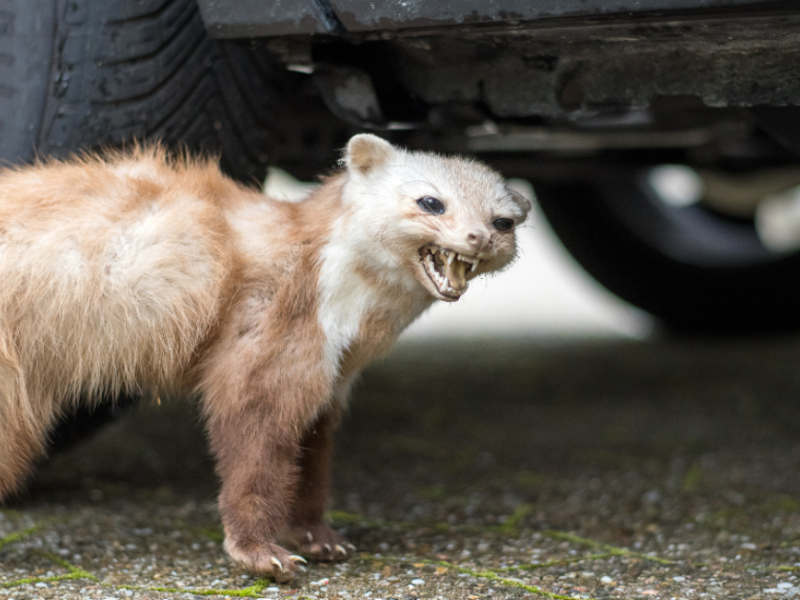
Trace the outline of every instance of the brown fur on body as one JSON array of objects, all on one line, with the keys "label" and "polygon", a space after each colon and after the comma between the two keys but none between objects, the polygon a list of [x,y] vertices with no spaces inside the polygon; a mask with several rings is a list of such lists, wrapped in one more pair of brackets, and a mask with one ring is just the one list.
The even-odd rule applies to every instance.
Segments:
[{"label": "brown fur on body", "polygon": [[[249,568],[283,580],[293,577],[298,558],[279,545],[277,539],[316,560],[346,559],[350,549],[322,520],[329,485],[330,439],[353,377],[370,361],[387,350],[402,330],[435,299],[454,301],[466,288],[466,279],[506,266],[515,254],[513,231],[497,224],[523,221],[530,205],[508,191],[497,174],[478,163],[403,151],[371,135],[353,137],[346,152],[346,168],[301,203],[280,203],[226,179],[212,161],[169,160],[160,149],[139,149],[131,153],[43,164],[0,172],[0,500],[19,488],[34,461],[42,455],[49,431],[58,417],[80,400],[145,388],[152,396],[199,394],[222,485],[219,504],[230,555]],[[439,197],[447,208],[440,215],[423,209],[419,198]]]}]

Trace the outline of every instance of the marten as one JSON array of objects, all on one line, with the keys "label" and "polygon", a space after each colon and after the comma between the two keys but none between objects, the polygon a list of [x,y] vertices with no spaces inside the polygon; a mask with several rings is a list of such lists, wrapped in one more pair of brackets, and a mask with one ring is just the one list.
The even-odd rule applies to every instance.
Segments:
[{"label": "marten", "polygon": [[509,189],[500,174],[475,160],[404,150],[372,134],[359,134],[347,143],[340,171],[328,177],[306,199],[295,203],[276,200],[225,177],[214,160],[171,155],[156,145],[0,170],[0,500],[19,489],[35,460],[44,455],[49,433],[58,419],[81,403],[143,390],[154,398],[194,395],[200,403],[221,484],[219,503],[227,553],[244,567],[283,582],[292,578],[304,558],[325,561],[345,560],[354,549],[322,520],[329,488],[331,436],[355,376],[372,360],[386,353],[401,332],[434,301],[458,301],[472,278],[507,267],[516,255],[515,228],[525,220],[531,202]]}]

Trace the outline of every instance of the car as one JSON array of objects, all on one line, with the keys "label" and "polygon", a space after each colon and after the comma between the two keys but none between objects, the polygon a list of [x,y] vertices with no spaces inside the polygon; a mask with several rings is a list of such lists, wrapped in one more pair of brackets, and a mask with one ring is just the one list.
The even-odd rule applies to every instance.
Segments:
[{"label": "car", "polygon": [[[224,170],[241,180],[259,183],[272,164],[305,179],[331,167],[347,137],[358,131],[372,130],[409,147],[477,155],[510,176],[532,180],[542,209],[565,246],[589,273],[619,296],[657,316],[670,329],[687,332],[738,333],[797,329],[800,324],[800,293],[793,280],[800,271],[799,243],[773,244],[759,228],[759,213],[768,201],[800,184],[796,160],[800,147],[800,10],[794,2],[759,0],[115,0],[29,0],[2,7],[0,19],[0,158],[13,163],[144,140],[158,140],[171,147],[218,154]],[[675,202],[658,182],[665,172],[686,178],[699,190]]]}]

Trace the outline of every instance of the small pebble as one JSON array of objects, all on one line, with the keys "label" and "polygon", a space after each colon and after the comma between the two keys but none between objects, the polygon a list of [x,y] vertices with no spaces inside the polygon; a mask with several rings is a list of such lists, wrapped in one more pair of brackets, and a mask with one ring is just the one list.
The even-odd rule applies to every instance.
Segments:
[{"label": "small pebble", "polygon": [[413,579],[411,582],[412,585],[416,586],[420,586],[425,584],[425,581],[422,579],[416,578],[418,579]]},{"label": "small pebble", "polygon": [[686,580],[685,577],[681,576],[674,576],[672,579],[677,582],[683,582]]},{"label": "small pebble", "polygon": [[600,581],[604,583],[612,583],[613,581],[614,580],[610,577],[608,576],[604,576],[600,578]]}]

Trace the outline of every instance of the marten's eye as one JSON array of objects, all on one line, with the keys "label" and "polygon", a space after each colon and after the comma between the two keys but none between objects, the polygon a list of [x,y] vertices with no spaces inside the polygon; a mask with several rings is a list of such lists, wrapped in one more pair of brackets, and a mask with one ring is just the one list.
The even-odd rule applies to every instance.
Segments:
[{"label": "marten's eye", "polygon": [[422,197],[416,201],[417,205],[425,211],[432,214],[439,215],[443,214],[445,211],[445,207],[442,202],[435,198],[431,197]]},{"label": "marten's eye", "polygon": [[493,226],[499,231],[509,231],[513,227],[514,223],[513,219],[505,218],[498,218],[493,221]]}]

